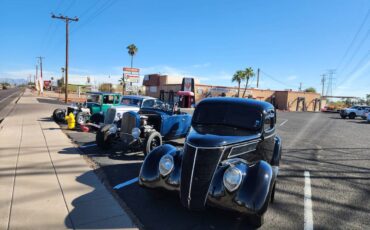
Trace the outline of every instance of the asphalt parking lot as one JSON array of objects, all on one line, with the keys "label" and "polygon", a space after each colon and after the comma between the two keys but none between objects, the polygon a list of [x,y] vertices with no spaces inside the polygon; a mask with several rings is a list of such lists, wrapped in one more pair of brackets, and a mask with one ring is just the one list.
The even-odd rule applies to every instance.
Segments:
[{"label": "asphalt parking lot", "polygon": [[[312,113],[297,113],[279,112],[278,117],[277,128],[283,142],[283,153],[276,191],[275,202],[269,206],[262,229],[302,229],[305,225],[308,230],[311,223],[317,229],[339,228],[344,229],[366,229],[370,224],[370,138],[370,125],[361,119],[351,120],[341,120],[338,114]],[[104,178],[110,188],[123,183],[123,187],[117,190],[113,190],[124,203],[130,212],[145,229],[250,229],[248,221],[235,214],[212,208],[202,212],[190,212],[181,206],[178,194],[173,194],[166,192],[154,192],[139,187],[137,183],[132,181],[138,176],[141,163],[144,157],[142,153],[134,153],[122,154],[119,144],[109,151],[99,149],[94,143],[96,134],[65,130],[69,137],[80,146],[81,153],[92,159],[99,167],[98,171]],[[179,140],[176,144],[180,149],[184,140]]]}]

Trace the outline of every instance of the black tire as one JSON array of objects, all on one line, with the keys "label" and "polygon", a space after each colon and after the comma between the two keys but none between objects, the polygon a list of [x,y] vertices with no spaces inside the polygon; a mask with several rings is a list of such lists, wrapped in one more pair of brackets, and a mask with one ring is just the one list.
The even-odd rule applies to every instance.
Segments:
[{"label": "black tire", "polygon": [[162,145],[162,137],[160,133],[156,131],[151,131],[153,132],[150,132],[144,142],[144,147],[143,151],[145,156],[149,153],[155,148]]},{"label": "black tire", "polygon": [[355,119],[356,118],[356,114],[352,112],[352,113],[349,114],[349,119]]},{"label": "black tire", "polygon": [[108,135],[106,138],[106,132],[99,129],[96,134],[96,140],[97,146],[103,149],[109,149],[112,145],[112,139],[113,139],[112,135]]},{"label": "black tire", "polygon": [[96,114],[91,115],[90,120],[90,122],[95,124],[99,125],[99,124],[104,122],[104,115],[103,115],[99,113],[94,113]]},{"label": "black tire", "polygon": [[253,215],[249,217],[248,218],[249,222],[253,227],[257,228],[261,227],[264,223],[264,215],[260,215],[256,214],[257,215]]},{"label": "black tire", "polygon": [[274,203],[275,192],[276,182],[275,182],[273,186],[272,193],[271,191],[270,203]]},{"label": "black tire", "polygon": [[85,124],[87,122],[88,118],[88,114],[87,114],[84,112],[78,112],[76,116],[76,123],[79,124]]},{"label": "black tire", "polygon": [[55,109],[53,113],[53,118],[55,122],[64,122],[65,120],[65,111],[62,109]]},{"label": "black tire", "polygon": [[346,119],[346,116],[345,115],[341,115],[342,120],[343,119]]}]

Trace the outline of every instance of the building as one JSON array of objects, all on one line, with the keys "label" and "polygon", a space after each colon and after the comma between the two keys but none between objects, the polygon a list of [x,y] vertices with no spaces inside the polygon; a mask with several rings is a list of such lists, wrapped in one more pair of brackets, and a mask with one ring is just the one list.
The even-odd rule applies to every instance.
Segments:
[{"label": "building", "polygon": [[[290,90],[273,90],[253,89],[255,88],[247,89],[241,88],[239,96],[249,98],[270,102],[278,109],[292,111],[318,111],[325,106],[326,101],[321,99],[321,95],[317,93],[302,92]],[[169,102],[176,102],[182,97],[184,88],[184,80],[180,78],[157,74],[152,74],[144,76],[143,85],[145,88],[145,95],[159,98]],[[193,82],[193,86],[191,91],[193,91],[188,95],[194,98],[195,103],[207,97],[215,97],[219,96],[236,97],[238,89],[237,87],[233,87],[217,86],[201,84],[195,80]]]}]

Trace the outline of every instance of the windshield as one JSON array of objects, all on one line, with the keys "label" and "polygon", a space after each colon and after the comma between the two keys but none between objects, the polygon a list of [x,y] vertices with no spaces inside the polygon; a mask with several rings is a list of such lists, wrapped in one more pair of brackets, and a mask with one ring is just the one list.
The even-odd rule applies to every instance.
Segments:
[{"label": "windshield", "polygon": [[227,126],[239,128],[256,131],[261,128],[262,118],[262,114],[257,110],[253,108],[247,107],[242,104],[222,104],[211,103],[198,106],[193,116],[193,121],[194,125],[214,125]]},{"label": "windshield", "polygon": [[94,103],[100,103],[100,95],[90,94],[88,94],[87,97],[87,102]]},{"label": "windshield", "polygon": [[130,106],[140,107],[142,100],[138,99],[124,97],[121,99],[121,103],[119,104],[123,105]]}]

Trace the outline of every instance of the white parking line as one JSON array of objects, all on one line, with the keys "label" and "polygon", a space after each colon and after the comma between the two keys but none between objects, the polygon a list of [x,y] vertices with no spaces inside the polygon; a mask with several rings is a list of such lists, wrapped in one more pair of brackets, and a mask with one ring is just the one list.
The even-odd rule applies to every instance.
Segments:
[{"label": "white parking line", "polygon": [[313,230],[313,216],[312,209],[311,190],[311,186],[310,175],[309,171],[305,171],[304,174],[305,179],[304,196],[304,230]]},{"label": "white parking line", "polygon": [[283,126],[287,121],[288,123],[288,119],[285,119],[279,126],[279,127]]},{"label": "white parking line", "polygon": [[80,146],[80,148],[85,148],[97,146],[97,144],[92,144],[88,145]]},{"label": "white parking line", "polygon": [[117,190],[124,187],[132,184],[137,182],[138,181],[138,177],[134,178],[125,182],[119,184],[113,187],[113,189]]},{"label": "white parking line", "polygon": [[17,91],[18,92],[14,92],[14,93],[0,100],[0,103],[12,96],[16,94],[17,93],[19,92]]}]

